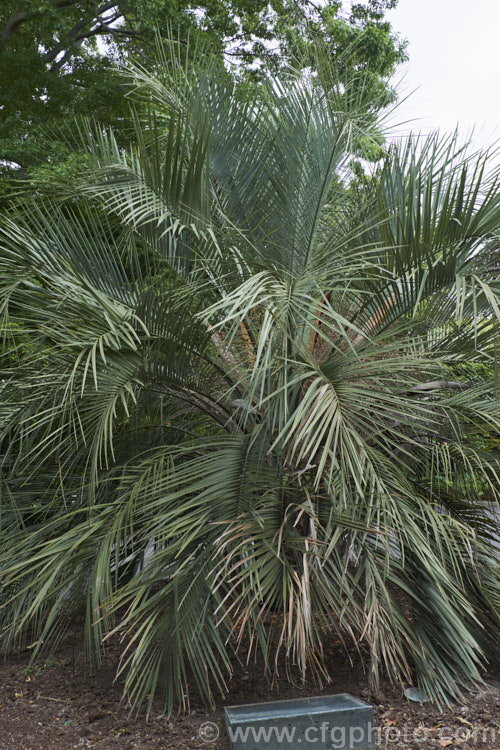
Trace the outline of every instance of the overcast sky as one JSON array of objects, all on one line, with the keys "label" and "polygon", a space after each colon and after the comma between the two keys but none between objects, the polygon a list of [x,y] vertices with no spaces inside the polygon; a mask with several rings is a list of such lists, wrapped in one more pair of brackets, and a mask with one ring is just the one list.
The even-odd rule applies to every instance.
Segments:
[{"label": "overcast sky", "polygon": [[409,61],[399,69],[396,79],[403,79],[398,86],[401,98],[416,88],[409,101],[402,104],[397,114],[398,120],[410,118],[415,120],[411,129],[426,131],[437,128],[443,131],[454,130],[457,125],[465,137],[475,125],[474,143],[481,147],[500,139],[500,0],[399,0],[398,7],[386,14],[394,29],[409,40]]}]

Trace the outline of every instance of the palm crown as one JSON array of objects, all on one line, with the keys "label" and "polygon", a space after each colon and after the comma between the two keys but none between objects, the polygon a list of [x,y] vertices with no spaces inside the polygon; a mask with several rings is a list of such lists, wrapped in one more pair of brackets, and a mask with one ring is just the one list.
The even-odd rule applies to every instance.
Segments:
[{"label": "palm crown", "polygon": [[260,651],[270,670],[282,659],[328,680],[322,655],[331,632],[367,650],[373,686],[385,669],[394,680],[417,680],[436,700],[447,700],[476,679],[494,644],[499,621],[500,580],[493,526],[482,498],[498,502],[498,458],[494,448],[500,420],[494,385],[481,371],[493,374],[500,305],[497,238],[500,227],[500,196],[481,156],[468,156],[455,139],[409,138],[386,149],[369,179],[352,180],[352,154],[379,133],[360,86],[338,85],[325,65],[308,78],[302,72],[247,88],[235,85],[213,60],[188,68],[170,62],[155,76],[136,65],[129,72],[135,98],[133,146],[120,151],[111,134],[88,122],[81,129],[92,169],[63,203],[27,201],[2,223],[0,256],[3,310],[7,347],[3,400],[4,466],[2,520],[3,632],[7,646],[36,633],[37,650],[55,641],[70,613],[84,610],[87,651],[98,659],[104,637],[117,631],[127,637],[120,666],[131,702],[152,701],[157,686],[167,683],[167,708],[185,700],[189,672],[209,700],[214,689],[224,690],[232,653],[248,634],[249,652]]}]

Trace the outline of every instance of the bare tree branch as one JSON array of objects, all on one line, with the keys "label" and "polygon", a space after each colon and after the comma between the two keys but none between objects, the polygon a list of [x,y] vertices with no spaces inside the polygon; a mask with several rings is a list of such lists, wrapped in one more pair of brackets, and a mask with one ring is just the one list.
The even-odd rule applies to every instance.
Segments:
[{"label": "bare tree branch", "polygon": [[[48,63],[52,62],[62,52],[66,50],[64,57],[51,67],[51,73],[57,70],[67,61],[70,46],[81,46],[84,40],[101,33],[102,20],[99,16],[116,7],[117,2],[109,2],[95,8],[94,13],[82,19],[68,32],[60,43],[46,53],[45,60]],[[95,28],[90,30],[85,34],[79,34],[82,30],[92,25],[96,20],[100,23]],[[122,13],[116,13],[111,20],[111,23],[121,17]]]},{"label": "bare tree branch", "polygon": [[26,21],[28,17],[23,3],[21,4],[17,10],[11,15],[4,26],[0,35],[0,39],[7,41],[14,35],[21,24]]},{"label": "bare tree branch", "polygon": [[45,56],[45,60],[47,63],[51,62],[62,52],[68,47],[67,39],[73,41],[76,39],[78,32],[87,26],[89,22],[89,18],[85,18],[79,22],[70,30],[66,36],[65,40],[60,42],[59,44],[47,52]]},{"label": "bare tree branch", "polygon": [[[15,34],[22,23],[41,15],[41,11],[34,13],[30,16],[28,14],[23,3],[21,3],[18,8],[9,18],[5,24],[0,34],[0,40],[7,41]],[[60,9],[74,6],[76,1],[77,0],[57,0],[54,4],[55,9]]]}]

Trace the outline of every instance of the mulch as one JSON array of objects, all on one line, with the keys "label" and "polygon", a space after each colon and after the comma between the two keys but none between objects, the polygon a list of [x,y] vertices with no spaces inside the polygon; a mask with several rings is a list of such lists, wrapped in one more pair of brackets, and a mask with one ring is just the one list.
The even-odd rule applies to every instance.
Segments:
[{"label": "mulch", "polygon": [[417,750],[424,748],[460,748],[464,750],[500,750],[500,667],[486,675],[487,687],[479,693],[467,695],[467,699],[441,711],[429,704],[409,703],[399,689],[384,681],[377,696],[369,696],[363,664],[355,651],[347,654],[334,646],[329,656],[332,682],[321,689],[312,681],[289,683],[283,674],[272,684],[263,677],[260,663],[235,665],[228,697],[218,699],[215,711],[209,712],[198,697],[191,697],[191,714],[166,717],[161,713],[162,704],[155,705],[148,721],[143,712],[133,716],[121,700],[121,685],[113,681],[119,654],[119,644],[112,644],[106,652],[102,667],[94,674],[90,674],[79,651],[80,642],[73,632],[57,653],[30,667],[28,651],[0,661],[0,750],[69,750],[74,748],[108,750],[182,750],[186,749],[229,750],[230,746],[224,726],[224,705],[230,705],[346,692],[373,703],[377,747]]}]

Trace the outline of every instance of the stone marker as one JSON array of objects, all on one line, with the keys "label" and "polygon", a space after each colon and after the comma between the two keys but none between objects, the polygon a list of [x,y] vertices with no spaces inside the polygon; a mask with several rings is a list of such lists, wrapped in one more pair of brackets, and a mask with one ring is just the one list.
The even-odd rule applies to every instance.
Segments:
[{"label": "stone marker", "polygon": [[375,741],[373,722],[373,710],[371,706],[349,694],[334,695],[227,707],[225,711],[226,727],[233,750],[375,750]]}]

